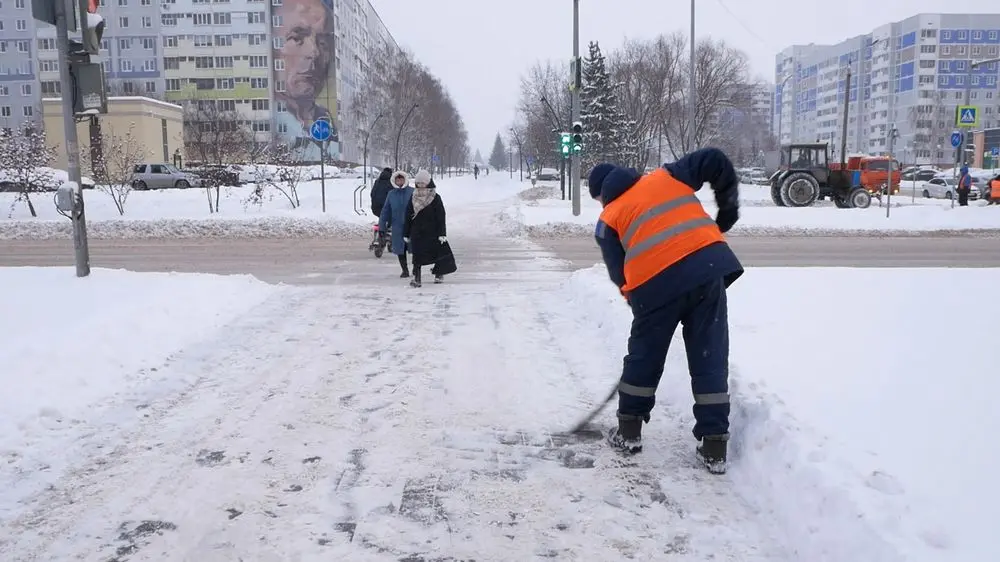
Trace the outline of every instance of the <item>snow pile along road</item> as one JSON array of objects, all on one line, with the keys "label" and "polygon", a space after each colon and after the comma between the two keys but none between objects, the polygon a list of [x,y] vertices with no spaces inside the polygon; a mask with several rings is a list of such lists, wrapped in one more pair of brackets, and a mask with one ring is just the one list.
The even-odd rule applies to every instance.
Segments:
[{"label": "snow pile along road", "polygon": [[[994,354],[988,351],[995,317],[1000,317],[1000,302],[981,298],[1000,283],[1000,270],[900,269],[751,268],[730,290],[731,388],[734,402],[732,455],[726,493],[736,493],[800,560],[853,561],[961,562],[992,559],[997,551],[991,525],[1000,518],[1000,490],[993,473],[1000,456],[991,444],[1000,416],[992,401],[1000,391]],[[690,386],[680,333],[674,339],[652,419],[644,431],[649,436],[691,426]],[[611,338],[608,345],[623,353],[631,315],[608,280],[603,265],[575,273],[573,282],[578,299],[569,306],[590,306]],[[863,299],[823,298],[843,293],[843,287],[872,287]]]},{"label": "snow pile along road", "polygon": [[246,276],[225,277],[195,274],[132,273],[127,271],[95,269],[89,278],[77,279],[72,268],[0,268],[0,284],[8,294],[0,303],[0,329],[4,341],[0,349],[0,429],[0,524],[17,510],[17,502],[58,480],[77,456],[96,452],[94,448],[106,445],[103,433],[113,434],[119,424],[130,424],[141,418],[150,401],[175,393],[194,382],[194,373],[168,372],[171,355],[200,341],[215,337],[218,330],[278,290]]},{"label": "snow pile along road", "polygon": [[[218,213],[210,213],[207,190],[198,188],[130,192],[125,204],[125,216],[119,215],[110,197],[99,189],[84,191],[89,235],[93,239],[222,237],[229,238],[361,237],[369,235],[377,218],[371,215],[370,181],[365,189],[357,194],[359,205],[355,205],[355,189],[362,183],[361,179],[332,179],[326,181],[326,209],[324,213],[320,180],[302,181],[297,187],[299,206],[293,209],[288,198],[273,188],[266,189],[258,205],[250,201],[255,186],[225,187],[221,189]],[[35,194],[34,203],[39,216],[32,218],[24,204],[14,202],[14,194],[0,192],[0,209],[10,209],[0,216],[0,239],[46,239],[71,237],[71,222],[57,213],[49,194]],[[438,191],[457,220],[464,215],[461,210],[512,197],[530,184],[498,176],[476,180],[471,176],[435,177]]]},{"label": "snow pile along road", "polygon": [[[892,198],[892,208],[887,219],[885,207],[879,207],[876,200],[869,209],[836,209],[829,200],[806,208],[778,208],[770,201],[769,188],[755,185],[740,185],[741,200],[740,221],[731,231],[731,235],[773,236],[793,235],[810,236],[869,236],[874,235],[919,236],[931,233],[939,235],[955,234],[1000,236],[1000,212],[995,208],[986,208],[983,202],[974,202],[968,207],[951,207],[949,202],[896,196]],[[581,202],[581,215],[573,216],[570,200],[560,200],[558,186],[546,185],[537,187],[536,196],[524,199],[503,211],[499,216],[508,223],[508,233],[544,238],[592,236],[601,206],[584,193]],[[706,184],[697,194],[709,214],[714,216],[717,209],[710,186]]]}]

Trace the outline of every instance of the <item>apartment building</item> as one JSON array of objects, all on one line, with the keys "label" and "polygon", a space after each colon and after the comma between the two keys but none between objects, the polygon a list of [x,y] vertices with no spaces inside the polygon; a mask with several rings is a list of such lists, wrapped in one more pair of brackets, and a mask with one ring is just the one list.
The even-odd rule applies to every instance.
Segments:
[{"label": "apartment building", "polygon": [[[362,158],[364,119],[345,109],[355,95],[361,93],[369,68],[382,66],[386,56],[399,49],[369,0],[100,0],[101,12],[107,23],[100,57],[111,95],[153,97],[195,108],[189,114],[208,116],[217,112],[236,112],[262,143],[277,135],[302,147],[306,159],[319,159],[319,148],[308,139],[309,125],[318,117],[328,117],[334,125],[335,137],[328,147],[327,158],[359,162]],[[0,126],[9,127],[39,117],[42,98],[61,96],[54,27],[33,20],[29,0],[0,0]]]},{"label": "apartment building", "polygon": [[[997,83],[1000,52],[1000,14],[919,14],[904,20],[883,25],[866,34],[848,39],[835,45],[800,45],[787,48],[776,56],[775,79],[775,132],[781,131],[781,142],[831,142],[839,158],[845,96],[849,99],[846,143],[848,153],[878,154],[887,151],[887,134],[894,126],[898,132],[894,151],[899,159],[923,164],[952,162],[955,157],[948,138],[954,129],[954,111],[968,93],[971,105],[979,106],[980,127],[991,127],[1000,122],[1000,91]],[[850,92],[845,92],[848,68],[851,72]],[[973,67],[971,63],[978,61],[985,63]]]}]

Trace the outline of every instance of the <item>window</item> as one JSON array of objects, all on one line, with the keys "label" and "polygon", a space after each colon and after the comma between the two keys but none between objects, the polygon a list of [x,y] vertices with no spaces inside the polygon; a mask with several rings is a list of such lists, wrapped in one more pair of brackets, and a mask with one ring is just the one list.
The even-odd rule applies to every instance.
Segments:
[{"label": "window", "polygon": [[57,81],[42,81],[40,85],[41,92],[43,96],[50,95],[59,95],[61,92],[61,83]]},{"label": "window", "polygon": [[251,46],[256,46],[263,45],[266,39],[266,34],[248,34],[248,41]]},{"label": "window", "polygon": [[925,69],[931,69],[935,68],[935,61],[933,60],[921,60],[919,64],[919,67]]},{"label": "window", "polygon": [[28,83],[26,83],[21,85],[21,92],[23,96],[31,96],[32,94],[32,84]]},{"label": "window", "polygon": [[232,35],[216,35],[214,38],[215,44],[219,46],[232,46]]},{"label": "window", "polygon": [[155,81],[146,81],[145,84],[145,92],[151,94],[155,94],[157,90]]},{"label": "window", "polygon": [[941,32],[941,38],[944,40],[951,40],[952,38],[952,33],[950,30],[946,30]]},{"label": "window", "polygon": [[28,53],[30,48],[30,42],[26,40],[17,41],[17,51],[21,53]]},{"label": "window", "polygon": [[0,85],[0,96],[8,96],[9,94],[9,90],[8,86],[1,84]]},{"label": "window", "polygon": [[278,92],[285,92],[286,88],[285,81],[281,80],[277,80],[275,84],[275,91]]},{"label": "window", "polygon": [[211,18],[212,14],[206,13],[194,13],[193,16],[193,25],[211,25]]},{"label": "window", "polygon": [[273,17],[272,15],[272,27],[277,28],[278,28],[282,27],[283,23],[282,24],[283,21],[282,16],[278,15],[274,15]]},{"label": "window", "polygon": [[127,7],[128,5],[128,0],[118,0],[117,3],[119,7]]},{"label": "window", "polygon": [[16,30],[21,31],[26,31],[27,29],[26,20],[22,19],[17,19],[15,25]]},{"label": "window", "polygon": [[180,91],[181,87],[179,79],[167,79],[165,82],[165,91]]},{"label": "window", "polygon": [[121,82],[121,90],[123,94],[128,95],[135,95],[135,88],[133,82]]},{"label": "window", "polygon": [[55,50],[55,40],[48,38],[46,39],[38,39],[38,50]]},{"label": "window", "polygon": [[270,121],[254,121],[252,126],[253,132],[270,132]]},{"label": "window", "polygon": [[11,117],[11,110],[10,106],[4,106],[0,107],[0,117]]},{"label": "window", "polygon": [[217,100],[217,107],[219,111],[228,112],[236,112],[236,104],[235,100],[230,99],[228,100]]},{"label": "window", "polygon": [[973,46],[971,49],[971,55],[974,57],[980,57],[981,55],[981,47],[977,46]]},{"label": "window", "polygon": [[920,45],[920,52],[923,53],[935,53],[936,51],[936,45],[930,44]]},{"label": "window", "polygon": [[279,123],[277,127],[277,131],[280,133],[286,133],[288,132],[288,128],[287,123]]},{"label": "window", "polygon": [[22,109],[23,116],[26,117],[33,117],[33,109],[35,109],[31,106],[24,106]]},{"label": "window", "polygon": [[963,86],[965,83],[965,76],[960,75],[955,77],[955,84],[958,86]]},{"label": "window", "polygon": [[284,113],[288,111],[287,107],[287,103],[283,101],[277,101],[276,104],[276,111],[280,113]]},{"label": "window", "polygon": [[276,59],[275,61],[274,59],[274,70],[278,71],[282,71],[285,69],[285,65],[284,60],[280,59]]},{"label": "window", "polygon": [[133,72],[133,67],[132,60],[124,59],[119,61],[120,72]]},{"label": "window", "polygon": [[940,55],[945,56],[949,56],[951,53],[951,49],[949,45],[942,45],[940,48]]},{"label": "window", "polygon": [[223,56],[219,57],[215,57],[215,62],[216,68],[233,68],[234,64],[234,58],[231,56]]},{"label": "window", "polygon": [[118,49],[121,51],[130,50],[131,46],[131,42],[132,42],[130,38],[123,38],[118,40]]},{"label": "window", "polygon": [[234,78],[220,78],[216,80],[216,88],[222,90],[234,90]]},{"label": "window", "polygon": [[273,47],[276,49],[281,49],[284,45],[284,38],[282,37],[274,37],[273,40]]},{"label": "window", "polygon": [[151,28],[152,26],[152,18],[149,16],[143,16],[141,19],[141,27],[146,28]]},{"label": "window", "polygon": [[221,13],[213,13],[213,23],[216,25],[231,25],[231,13],[227,12]]},{"label": "window", "polygon": [[[161,25],[166,26],[176,26],[179,16],[176,14],[161,14]],[[176,43],[172,46],[177,46]]]},{"label": "window", "polygon": [[155,72],[157,69],[157,59],[146,59],[143,63],[143,71],[148,72]]},{"label": "window", "polygon": [[214,61],[212,57],[202,56],[204,57],[195,57],[194,60],[196,69],[207,69],[214,68]]},{"label": "window", "polygon": [[164,66],[164,70],[179,70],[179,57],[165,57],[163,60]]},{"label": "window", "polygon": [[269,109],[269,99],[251,99],[251,109],[254,111],[265,111]]},{"label": "window", "polygon": [[267,56],[249,56],[249,64],[250,68],[267,68]]},{"label": "window", "polygon": [[[250,24],[259,24],[264,23],[265,19],[265,12],[247,12],[248,22]],[[253,35],[250,36],[253,37]]]},{"label": "window", "polygon": [[251,78],[250,81],[251,88],[256,89],[266,89],[268,86],[268,78]]},{"label": "window", "polygon": [[18,9],[24,9],[26,5],[25,0],[15,0],[15,7]]},{"label": "window", "polygon": [[212,40],[212,36],[206,35],[195,35],[193,39],[193,43],[195,47],[211,47],[213,44]]},{"label": "window", "polygon": [[955,54],[959,56],[963,56],[966,55],[967,49],[968,48],[964,45],[958,45],[960,46],[956,46],[955,53]]},{"label": "window", "polygon": [[39,72],[58,72],[58,60],[39,60]]},{"label": "window", "polygon": [[957,37],[958,41],[967,41],[968,39],[968,32],[964,30],[959,30],[957,34]]},{"label": "window", "polygon": [[151,37],[143,37],[142,40],[142,46],[144,50],[154,50],[155,46],[155,39]]},{"label": "window", "polygon": [[990,31],[988,35],[989,40],[994,41],[1000,39],[1000,34],[998,34],[998,31]]},{"label": "window", "polygon": [[140,0],[140,5],[143,6],[150,6],[151,4],[151,0]]},{"label": "window", "polygon": [[129,26],[129,20],[127,16],[123,16],[119,17],[119,27],[124,28],[128,28]]}]

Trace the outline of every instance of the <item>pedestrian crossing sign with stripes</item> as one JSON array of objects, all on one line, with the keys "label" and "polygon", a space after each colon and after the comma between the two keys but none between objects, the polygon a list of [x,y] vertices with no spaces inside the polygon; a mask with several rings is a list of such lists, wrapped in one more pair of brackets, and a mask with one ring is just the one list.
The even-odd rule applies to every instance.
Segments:
[{"label": "pedestrian crossing sign with stripes", "polygon": [[962,106],[958,106],[956,112],[956,126],[963,127],[978,127],[978,112],[976,106],[968,106],[964,105]]}]

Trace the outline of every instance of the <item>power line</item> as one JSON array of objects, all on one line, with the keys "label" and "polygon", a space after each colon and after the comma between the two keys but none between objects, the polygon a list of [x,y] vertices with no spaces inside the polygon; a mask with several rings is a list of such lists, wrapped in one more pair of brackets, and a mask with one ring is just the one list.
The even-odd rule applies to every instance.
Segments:
[{"label": "power line", "polygon": [[775,50],[774,46],[753,31],[744,24],[741,18],[734,13],[722,0],[716,0],[720,7],[730,15],[736,22],[742,28],[751,36],[756,39],[764,45]]}]

